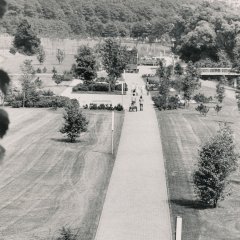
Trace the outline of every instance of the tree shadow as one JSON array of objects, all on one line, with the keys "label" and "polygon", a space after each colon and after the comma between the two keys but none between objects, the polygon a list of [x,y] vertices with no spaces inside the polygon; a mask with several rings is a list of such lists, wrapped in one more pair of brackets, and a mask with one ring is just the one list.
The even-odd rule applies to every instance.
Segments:
[{"label": "tree shadow", "polygon": [[78,139],[73,142],[72,143],[69,139],[65,138],[51,138],[52,141],[66,143],[74,144],[75,143],[80,143],[85,142]]},{"label": "tree shadow", "polygon": [[199,210],[203,210],[209,208],[209,206],[198,200],[181,199],[173,199],[169,201],[171,202],[169,203],[185,207],[186,208]]}]

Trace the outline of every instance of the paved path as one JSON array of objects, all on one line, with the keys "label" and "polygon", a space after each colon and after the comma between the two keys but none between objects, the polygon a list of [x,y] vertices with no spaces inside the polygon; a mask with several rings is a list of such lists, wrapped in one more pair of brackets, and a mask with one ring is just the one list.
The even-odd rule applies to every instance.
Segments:
[{"label": "paved path", "polygon": [[[145,103],[143,112],[126,112],[121,138],[116,161],[110,182],[95,240],[171,240],[171,227],[166,183],[163,156],[161,143],[157,120],[150,97],[144,96]],[[142,86],[143,83],[139,76],[132,74],[127,74],[126,82],[130,85],[135,82]]]}]

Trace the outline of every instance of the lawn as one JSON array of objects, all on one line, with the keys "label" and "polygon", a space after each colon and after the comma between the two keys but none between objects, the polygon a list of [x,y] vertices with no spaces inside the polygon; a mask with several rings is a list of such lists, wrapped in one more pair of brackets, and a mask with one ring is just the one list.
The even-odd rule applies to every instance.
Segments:
[{"label": "lawn", "polygon": [[81,239],[88,240],[93,239],[95,234],[113,167],[121,132],[124,114],[119,112],[115,113],[115,122],[116,130],[114,138],[115,156],[111,156],[111,113],[106,111],[84,111],[90,122],[87,132],[83,134],[78,142],[73,144],[65,141],[63,136],[58,131],[62,124],[62,109],[55,111],[48,109],[15,109],[7,108],[11,122],[7,136],[2,140],[1,144],[6,150],[5,158],[0,166],[0,213],[1,217],[0,222],[1,237],[6,240],[15,239],[21,240],[32,239],[45,239],[58,235],[58,230],[64,226],[78,229]]},{"label": "lawn", "polygon": [[[200,116],[198,112],[193,109],[197,106],[193,105],[188,109],[182,109],[171,111],[160,111],[156,110],[157,117],[159,122],[164,154],[168,186],[169,190],[169,201],[170,205],[173,234],[174,236],[176,216],[183,216],[183,239],[188,240],[222,240],[239,239],[240,233],[240,222],[239,218],[240,212],[240,175],[238,171],[232,175],[231,182],[232,194],[223,201],[219,203],[219,206],[215,209],[206,209],[200,204],[193,191],[192,175],[196,166],[199,148],[209,137],[214,135],[219,127],[219,123],[223,121],[227,121],[233,130],[238,152],[240,149],[240,130],[239,113],[238,113],[235,99],[229,97],[224,100],[224,106],[218,117],[212,107],[206,117]],[[215,95],[215,90],[209,87],[203,87],[201,91],[213,96]],[[226,94],[229,96],[232,94]]]}]

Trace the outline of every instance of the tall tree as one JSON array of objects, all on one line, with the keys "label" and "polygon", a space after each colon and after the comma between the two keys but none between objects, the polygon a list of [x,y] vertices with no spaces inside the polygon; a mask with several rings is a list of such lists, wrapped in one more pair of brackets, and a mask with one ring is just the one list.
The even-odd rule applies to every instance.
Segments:
[{"label": "tall tree", "polygon": [[81,79],[85,80],[86,83],[90,83],[97,75],[96,62],[96,58],[91,48],[85,45],[83,45],[78,49],[78,53],[75,57],[76,61],[76,65],[74,69],[76,75],[80,77]]},{"label": "tall tree", "polygon": [[231,130],[228,126],[224,125],[225,126],[221,127],[216,136],[212,137],[206,144],[205,143],[199,152],[198,168],[196,170],[193,175],[193,181],[195,186],[195,190],[201,201],[206,204],[215,208],[217,205],[218,201],[223,199],[226,195],[226,186],[228,185],[229,181],[230,174],[235,170],[237,166],[238,156],[235,149],[235,145],[233,139],[233,134]]},{"label": "tall tree", "polygon": [[121,76],[128,62],[128,55],[126,47],[121,46],[118,42],[112,39],[106,39],[102,46],[101,51],[102,61],[109,78],[109,91],[111,86],[111,85],[115,86],[116,79]]},{"label": "tall tree", "polygon": [[23,54],[29,55],[33,55],[37,53],[39,47],[41,42],[40,40],[35,33],[32,28],[28,21],[25,18],[19,25],[16,32],[14,36],[13,45],[17,50],[19,52]]},{"label": "tall tree", "polygon": [[197,69],[193,64],[192,62],[189,62],[186,69],[186,75],[183,77],[182,82],[182,90],[184,93],[184,97],[186,100],[190,100],[195,90],[199,88],[200,84],[199,79],[199,74]]}]

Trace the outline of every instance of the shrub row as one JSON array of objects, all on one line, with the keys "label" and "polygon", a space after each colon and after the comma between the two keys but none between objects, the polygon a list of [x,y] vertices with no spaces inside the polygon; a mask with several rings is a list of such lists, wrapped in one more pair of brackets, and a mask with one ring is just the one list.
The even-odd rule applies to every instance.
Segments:
[{"label": "shrub row", "polygon": [[122,105],[121,104],[117,104],[119,105],[113,107],[112,104],[102,104],[98,105],[93,103],[90,103],[89,107],[87,104],[83,106],[84,109],[88,109],[89,108],[91,110],[110,110],[110,111],[114,110],[119,111],[123,111],[124,109]]},{"label": "shrub row", "polygon": [[[25,107],[29,107],[29,108],[33,107],[40,108],[51,108],[49,107],[57,108],[61,108],[65,107],[69,105],[71,100],[67,97],[59,96],[42,96],[36,101],[26,101],[25,103]],[[19,108],[23,106],[23,101],[18,100],[14,100],[11,104],[12,107],[15,108]]]},{"label": "shrub row", "polygon": [[[105,83],[93,83],[88,85],[84,84],[81,84],[81,83],[77,85],[72,88],[73,93],[74,92],[79,91],[98,91],[107,92],[109,91],[109,87],[108,83],[104,84]],[[122,84],[119,84],[115,86],[115,90],[117,91],[121,91],[122,89]],[[124,91],[126,91],[128,90],[127,85],[128,84],[124,83]]]}]

